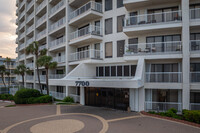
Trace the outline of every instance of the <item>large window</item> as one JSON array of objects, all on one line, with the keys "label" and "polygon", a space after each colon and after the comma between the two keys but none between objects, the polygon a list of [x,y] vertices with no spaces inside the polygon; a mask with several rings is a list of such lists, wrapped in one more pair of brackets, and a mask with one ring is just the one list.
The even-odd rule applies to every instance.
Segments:
[{"label": "large window", "polygon": [[117,41],[117,57],[123,57],[124,53],[125,40],[120,40],[122,41]]},{"label": "large window", "polygon": [[117,66],[102,66],[96,67],[96,76],[99,77],[131,77],[135,76],[136,69],[136,65],[119,65]]},{"label": "large window", "polygon": [[130,38],[128,41],[129,47],[129,51],[132,52],[136,53],[138,50],[138,38]]},{"label": "large window", "polygon": [[124,5],[123,4],[123,0],[117,0],[117,8],[123,7]]},{"label": "large window", "polygon": [[112,58],[113,52],[112,42],[109,42],[105,43],[105,58]]},{"label": "large window", "polygon": [[124,21],[125,15],[121,15],[123,16],[118,16],[117,19],[117,32],[122,32],[123,31]]},{"label": "large window", "polygon": [[108,34],[112,34],[113,29],[112,25],[113,27],[112,22],[113,24],[112,19],[113,18],[108,18],[110,19],[106,19],[105,22],[105,34],[107,35]]},{"label": "large window", "polygon": [[192,19],[199,19],[200,17],[200,4],[193,4],[195,5],[190,5],[190,9],[191,11],[190,14],[191,12],[190,17]]},{"label": "large window", "polygon": [[105,0],[105,11],[107,11],[112,10],[112,6],[113,4],[112,0]]}]

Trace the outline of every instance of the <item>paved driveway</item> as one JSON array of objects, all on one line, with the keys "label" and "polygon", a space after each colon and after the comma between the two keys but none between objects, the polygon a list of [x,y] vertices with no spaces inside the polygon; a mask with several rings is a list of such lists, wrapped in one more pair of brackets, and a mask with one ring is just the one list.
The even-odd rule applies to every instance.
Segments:
[{"label": "paved driveway", "polygon": [[140,115],[139,113],[122,111],[109,109],[84,106],[77,105],[73,106],[55,105],[44,105],[42,106],[24,106],[10,107],[0,108],[0,132],[3,133],[71,133],[75,132],[80,133],[100,133],[98,132],[105,133],[103,132],[112,133],[200,133],[200,129],[195,127],[190,126],[165,120],[157,119],[145,116]]}]

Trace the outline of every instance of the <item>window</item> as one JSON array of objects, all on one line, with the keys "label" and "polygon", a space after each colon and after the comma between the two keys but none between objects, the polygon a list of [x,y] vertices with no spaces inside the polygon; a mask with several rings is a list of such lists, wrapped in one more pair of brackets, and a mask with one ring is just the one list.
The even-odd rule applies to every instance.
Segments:
[{"label": "window", "polygon": [[111,76],[116,76],[116,66],[111,66]]},{"label": "window", "polygon": [[127,66],[124,66],[124,76],[130,76],[130,70],[129,65],[125,65]]},{"label": "window", "polygon": [[105,0],[105,11],[113,10],[112,9],[112,3],[113,5],[112,0]]},{"label": "window", "polygon": [[122,41],[117,41],[117,57],[123,57],[124,53],[125,40],[120,40]]},{"label": "window", "polygon": [[117,76],[122,76],[122,66],[117,66]]},{"label": "window", "polygon": [[57,92],[61,93],[65,93],[64,92],[63,86],[57,86]]},{"label": "window", "polygon": [[110,68],[111,67],[107,66],[105,68],[105,76],[108,76],[106,77],[110,76]]},{"label": "window", "polygon": [[125,15],[121,15],[123,16],[118,16],[117,19],[117,32],[122,32],[123,31],[124,21]]},{"label": "window", "polygon": [[112,34],[113,29],[112,24],[112,18],[108,18],[110,19],[106,19],[105,22],[105,33],[106,35],[111,34]]},{"label": "window", "polygon": [[112,58],[112,50],[113,52],[112,47],[112,42],[107,42],[109,43],[105,43],[105,58]]},{"label": "window", "polygon": [[131,38],[128,40],[129,46],[129,51],[132,52],[137,53],[138,51],[138,44],[137,46],[138,42],[138,38]]},{"label": "window", "polygon": [[190,5],[191,16],[190,17],[191,19],[195,19],[200,18],[199,7],[200,9],[200,4],[193,4],[195,5]]},{"label": "window", "polygon": [[104,67],[99,67],[99,76],[104,76]]},{"label": "window", "polygon": [[123,4],[123,0],[117,0],[117,8],[123,7],[124,5]]}]

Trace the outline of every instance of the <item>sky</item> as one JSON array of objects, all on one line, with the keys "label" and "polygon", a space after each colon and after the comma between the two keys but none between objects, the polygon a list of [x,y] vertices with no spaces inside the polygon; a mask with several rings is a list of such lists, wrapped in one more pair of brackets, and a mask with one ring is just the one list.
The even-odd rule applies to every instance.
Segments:
[{"label": "sky", "polygon": [[16,29],[17,27],[15,23],[16,21],[16,5],[15,7],[16,0],[0,0],[0,56],[14,58],[16,58],[17,54],[15,52],[17,45],[15,42],[17,37],[16,33],[15,35]]}]

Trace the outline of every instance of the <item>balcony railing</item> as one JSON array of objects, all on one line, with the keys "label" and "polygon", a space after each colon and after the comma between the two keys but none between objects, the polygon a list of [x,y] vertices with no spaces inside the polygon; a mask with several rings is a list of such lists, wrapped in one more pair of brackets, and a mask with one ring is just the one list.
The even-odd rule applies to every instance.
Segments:
[{"label": "balcony railing", "polygon": [[44,30],[38,33],[37,36],[36,35],[37,40],[45,36],[47,31],[45,28]]},{"label": "balcony railing", "polygon": [[173,41],[171,42],[160,42],[150,43],[134,44],[130,44],[129,43],[128,48],[126,52],[126,55],[130,55],[147,54],[153,54],[174,53],[181,53],[182,49],[182,42],[180,41]]},{"label": "balcony railing", "polygon": [[147,102],[146,100],[145,105],[145,111],[153,111],[164,112],[172,108],[174,108],[179,112],[183,111],[182,110],[182,103],[174,102]]},{"label": "balcony railing", "polygon": [[64,63],[65,61],[65,55],[61,55],[63,56],[59,56],[53,57],[53,61],[59,63]]},{"label": "balcony railing", "polygon": [[51,42],[50,43],[50,48],[56,46],[58,46],[66,42],[66,38],[65,37],[61,37],[61,38],[55,40]]},{"label": "balcony railing", "polygon": [[46,44],[44,45],[43,45],[39,47],[39,51],[40,51],[46,48]]},{"label": "balcony railing", "polygon": [[54,13],[62,7],[63,7],[65,3],[64,0],[62,0],[50,10],[50,14],[52,15]]},{"label": "balcony railing", "polygon": [[21,27],[18,29],[20,29],[25,26],[25,21],[22,23],[21,23],[19,27]]},{"label": "balcony railing", "polygon": [[67,75],[65,74],[51,74],[50,76],[49,74],[49,79],[61,79],[65,77]]},{"label": "balcony railing", "polygon": [[36,9],[37,12],[35,13],[37,13],[46,6],[47,2],[47,0],[45,0],[39,5],[38,6]]},{"label": "balcony railing", "polygon": [[26,81],[27,80],[35,81],[32,79],[35,77],[32,75],[27,75],[26,77]]},{"label": "balcony railing", "polygon": [[171,11],[169,12],[156,13],[150,14],[146,14],[134,16],[131,16],[125,19],[125,27],[128,26],[135,26],[149,24],[163,23],[174,22],[178,22],[182,21],[182,17],[181,13],[183,12],[179,11]]},{"label": "balcony railing", "polygon": [[27,67],[31,69],[35,68],[34,67],[34,63],[29,63],[25,65],[27,66]]},{"label": "balcony railing", "polygon": [[34,40],[34,38],[31,38],[27,40],[27,46],[29,46]]},{"label": "balcony railing", "polygon": [[34,29],[34,25],[30,26],[27,30],[27,34],[28,33]]},{"label": "balcony railing", "polygon": [[102,57],[102,51],[100,50],[91,49],[87,50],[79,52],[71,53],[70,55],[70,59],[68,60],[73,61],[77,61],[85,59],[101,59]]},{"label": "balcony railing", "polygon": [[19,8],[20,10],[25,3],[25,0],[23,0],[20,5]]},{"label": "balcony railing", "polygon": [[[53,91],[51,91],[49,92],[51,96],[57,99],[63,100],[66,96],[66,93],[62,93]],[[43,90],[43,94],[47,94],[47,91],[45,90]]]},{"label": "balcony railing", "polygon": [[190,43],[190,50],[193,51],[200,51],[200,40],[191,40]]},{"label": "balcony railing", "polygon": [[[42,82],[46,82],[46,75],[40,75],[40,81]],[[38,76],[36,74],[36,81],[38,81]]]},{"label": "balcony railing", "polygon": [[21,35],[20,33],[19,40],[20,40],[25,37],[25,33],[24,31]]},{"label": "balcony railing", "polygon": [[21,19],[25,14],[25,10],[19,15],[19,19]]},{"label": "balcony railing", "polygon": [[27,22],[29,22],[34,16],[34,12],[32,12],[27,18]]},{"label": "balcony railing", "polygon": [[47,14],[44,15],[40,18],[37,20],[36,25],[38,26],[39,25],[46,20],[47,16]]},{"label": "balcony railing", "polygon": [[102,12],[102,4],[101,3],[97,3],[97,2],[92,1],[90,2],[89,2],[81,7],[70,13],[70,20],[84,13],[89,10],[97,11],[98,12]]},{"label": "balcony railing", "polygon": [[64,17],[62,18],[56,22],[51,25],[49,30],[50,32],[62,26],[66,23],[66,18]]},{"label": "balcony railing", "polygon": [[25,58],[25,54],[23,54],[19,56],[20,59],[24,59]]},{"label": "balcony railing", "polygon": [[89,35],[96,35],[101,36],[102,34],[102,28],[98,26],[91,25],[89,26],[88,26],[84,28],[71,33],[70,36],[70,40],[72,40],[83,36],[91,34]]},{"label": "balcony railing", "polygon": [[23,50],[21,49],[25,48],[25,43],[24,43],[20,45],[19,46],[19,50]]},{"label": "balcony railing", "polygon": [[163,83],[181,83],[182,81],[182,72],[146,72],[146,82],[150,82]]},{"label": "balcony railing", "polygon": [[75,103],[79,102],[80,104],[80,95],[72,94],[68,95],[73,98]]},{"label": "balcony railing", "polygon": [[34,3],[34,0],[33,0],[29,3],[28,3],[27,7],[27,11],[31,8]]},{"label": "balcony railing", "polygon": [[200,19],[200,8],[196,8],[194,9],[190,9],[190,19],[193,19],[191,20],[196,19]]},{"label": "balcony railing", "polygon": [[195,83],[200,82],[200,71],[198,72],[190,72],[190,81],[191,83]]},{"label": "balcony railing", "polygon": [[190,103],[190,110],[200,110],[200,103]]}]

